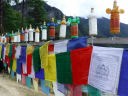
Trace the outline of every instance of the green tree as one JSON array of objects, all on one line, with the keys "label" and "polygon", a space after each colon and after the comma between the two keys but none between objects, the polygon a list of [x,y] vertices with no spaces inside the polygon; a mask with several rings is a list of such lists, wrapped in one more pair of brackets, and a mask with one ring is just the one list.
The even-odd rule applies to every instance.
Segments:
[{"label": "green tree", "polygon": [[34,20],[33,25],[36,26],[40,26],[45,19],[46,22],[47,17],[46,10],[45,12],[44,5],[44,1],[42,0],[28,0],[29,8],[30,6],[32,10],[29,12],[29,14],[33,19],[34,17]]},{"label": "green tree", "polygon": [[6,32],[10,32],[12,30],[16,31],[18,27],[19,29],[21,25],[21,18],[22,20],[21,16],[22,18],[21,13],[18,12],[13,9],[12,8],[8,3],[4,3],[4,8],[3,15],[4,19],[3,17],[3,23],[5,31]]},{"label": "green tree", "polygon": [[[44,1],[40,0],[23,0],[25,1],[24,3],[27,3],[28,7],[27,5],[29,14],[28,16],[30,17],[25,17],[22,10],[20,11],[18,11],[14,10],[10,4],[11,1],[15,2],[17,5],[19,0],[4,0],[3,7],[4,11],[3,12],[3,17],[4,17],[2,21],[3,21],[4,31],[5,32],[11,32],[12,30],[17,31],[17,29],[18,29],[24,26],[24,28],[30,24],[34,25],[34,27],[39,26],[43,23],[44,19],[45,21],[47,16],[45,9],[44,8]],[[22,4],[24,2],[20,3]]]},{"label": "green tree", "polygon": [[[16,3],[16,4],[20,1],[18,0],[0,0],[0,33],[1,33],[5,32],[4,28],[4,24],[3,23],[5,19],[5,16],[7,15],[3,14],[7,12],[4,12],[6,8],[6,4],[11,4],[12,1]],[[7,30],[7,29],[6,28],[6,30]]]}]

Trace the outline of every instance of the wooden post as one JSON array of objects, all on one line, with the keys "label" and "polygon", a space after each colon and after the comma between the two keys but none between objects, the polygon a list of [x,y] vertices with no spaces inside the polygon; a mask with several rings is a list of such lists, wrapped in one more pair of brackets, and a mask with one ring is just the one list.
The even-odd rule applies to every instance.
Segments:
[{"label": "wooden post", "polygon": [[4,33],[3,22],[3,0],[0,0],[0,33]]},{"label": "wooden post", "polygon": [[24,25],[24,12],[25,4],[25,0],[23,0],[22,3],[22,21],[21,26],[23,29]]}]

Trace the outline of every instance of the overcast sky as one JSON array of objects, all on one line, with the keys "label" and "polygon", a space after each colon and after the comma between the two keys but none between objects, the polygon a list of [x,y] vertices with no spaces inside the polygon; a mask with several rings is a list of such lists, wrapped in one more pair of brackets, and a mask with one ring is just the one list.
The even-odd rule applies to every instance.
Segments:
[{"label": "overcast sky", "polygon": [[[45,0],[49,5],[59,8],[65,15],[72,16],[80,16],[86,18],[87,18],[88,14],[89,16],[90,10],[92,7],[95,8],[95,13],[96,13],[98,17],[105,17],[109,18],[111,16],[108,14],[106,14],[106,8],[112,8],[113,6],[113,1],[115,0]],[[128,0],[117,0],[117,3],[120,9],[124,9],[125,11],[125,13],[120,15],[120,18],[121,22],[128,24]]]}]

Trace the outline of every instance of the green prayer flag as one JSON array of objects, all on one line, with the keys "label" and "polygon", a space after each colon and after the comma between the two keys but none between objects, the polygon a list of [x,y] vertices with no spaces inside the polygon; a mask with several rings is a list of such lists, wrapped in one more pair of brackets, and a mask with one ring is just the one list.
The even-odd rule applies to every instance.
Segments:
[{"label": "green prayer flag", "polygon": [[56,64],[57,70],[57,80],[59,83],[68,84],[72,84],[72,76],[71,67],[70,54],[69,52],[66,52],[62,53],[56,54],[56,62],[57,66]]},{"label": "green prayer flag", "polygon": [[89,96],[101,96],[101,94],[99,90],[89,85],[87,85],[87,88]]},{"label": "green prayer flag", "polygon": [[13,59],[11,57],[10,59],[10,69],[12,70],[13,63]]},{"label": "green prayer flag", "polygon": [[8,56],[11,57],[12,55],[12,44],[10,44],[10,47]]},{"label": "green prayer flag", "polygon": [[34,71],[37,72],[41,69],[41,63],[39,51],[39,47],[36,47],[34,50],[33,55],[33,59]]}]

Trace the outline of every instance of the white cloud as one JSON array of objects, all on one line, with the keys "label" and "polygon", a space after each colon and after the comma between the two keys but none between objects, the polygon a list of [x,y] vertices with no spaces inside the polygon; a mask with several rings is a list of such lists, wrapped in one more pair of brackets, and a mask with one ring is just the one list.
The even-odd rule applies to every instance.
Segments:
[{"label": "white cloud", "polygon": [[[60,9],[64,14],[74,16],[81,16],[85,18],[89,15],[90,11],[90,10],[93,6],[95,9],[95,13],[96,13],[98,17],[105,17],[109,18],[111,16],[107,14],[106,13],[106,8],[112,8],[113,6],[113,1],[115,0],[46,0],[48,1],[47,3],[51,5]],[[120,15],[121,19],[120,17],[121,22],[128,24],[128,13],[127,9],[128,9],[127,3],[128,5],[128,0],[117,0],[119,8],[124,9],[125,11],[125,13]]]}]

